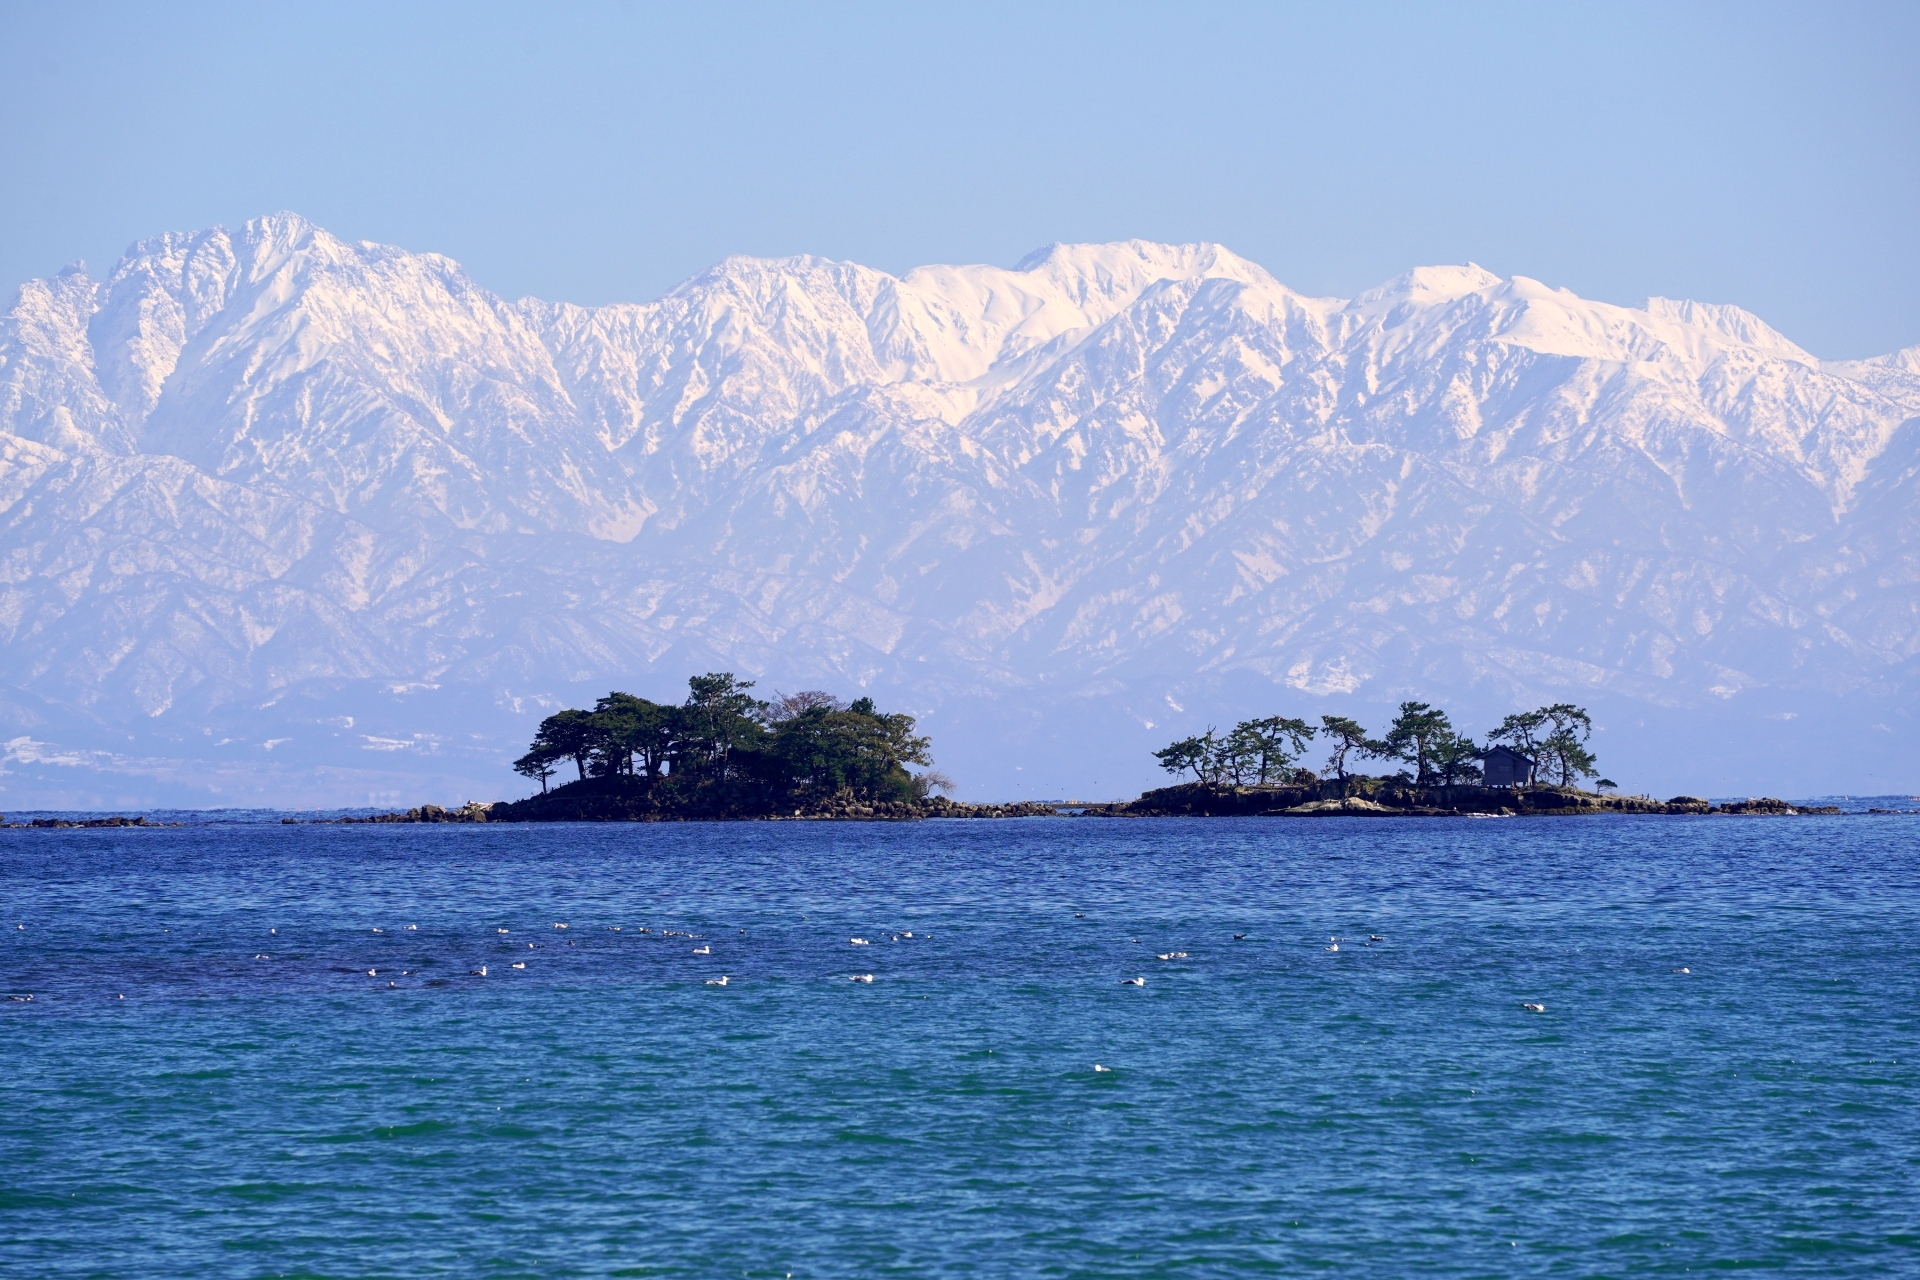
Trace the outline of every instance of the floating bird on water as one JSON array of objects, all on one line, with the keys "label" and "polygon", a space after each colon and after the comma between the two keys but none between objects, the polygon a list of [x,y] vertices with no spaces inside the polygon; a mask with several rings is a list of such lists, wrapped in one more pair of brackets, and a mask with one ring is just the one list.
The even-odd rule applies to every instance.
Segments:
[{"label": "floating bird on water", "polygon": [[32,1002],[35,997],[31,994],[25,995],[9,995],[9,1000],[15,1002]]},{"label": "floating bird on water", "polygon": [[1369,941],[1374,942],[1381,942],[1386,940],[1382,935],[1370,934],[1369,937]]},{"label": "floating bird on water", "polygon": [[1111,1072],[1112,1068],[1097,1063],[1092,1067],[1096,1073]]},{"label": "floating bird on water", "polygon": [[1673,973],[1678,974],[1690,974],[1690,968],[1686,967],[1679,967],[1672,970]]},{"label": "floating bird on water", "polygon": [[257,960],[267,960],[272,959],[270,955],[263,953],[256,953],[253,958]]},{"label": "floating bird on water", "polygon": [[1238,933],[1233,935],[1234,940],[1243,940],[1248,936],[1243,933]]},{"label": "floating bird on water", "polygon": [[1330,952],[1338,952],[1340,948],[1337,942],[1335,942],[1324,949]]},{"label": "floating bird on water", "polygon": [[1079,919],[1084,917],[1084,913],[1076,912],[1074,914],[1074,918]]},{"label": "floating bird on water", "polygon": [[692,953],[698,955],[710,955],[710,946],[704,945],[703,946],[692,949]]},{"label": "floating bird on water", "polygon": [[1144,977],[1133,977],[1120,980],[1120,985],[1127,985],[1140,987],[1144,987],[1145,983]]},{"label": "floating bird on water", "polygon": [[570,924],[559,922],[555,922],[553,927],[558,930],[564,930],[569,928]]},{"label": "floating bird on water", "polygon": [[370,930],[374,933],[379,934],[384,933],[384,928],[375,927]]},{"label": "floating bird on water", "polygon": [[377,976],[377,970],[370,968],[367,972],[368,976]]},{"label": "floating bird on water", "polygon": [[475,976],[487,976],[487,967],[483,965],[479,968],[469,972]]},{"label": "floating bird on water", "polygon": [[865,946],[870,945],[869,940],[858,937],[850,937],[850,945],[861,946]]},{"label": "floating bird on water", "polygon": [[404,927],[409,931],[417,931],[418,927],[417,924],[410,924]]},{"label": "floating bird on water", "polygon": [[1172,951],[1174,952],[1162,953],[1157,954],[1156,958],[1163,961],[1167,961],[1188,958],[1188,953],[1181,951]]},{"label": "floating bird on water", "polygon": [[850,980],[855,982],[869,984],[873,983],[874,979],[874,975],[870,973],[864,974],[849,975]]},{"label": "floating bird on water", "polygon": [[706,985],[723,986],[728,985],[729,979],[728,975],[723,975],[718,978],[706,980]]},{"label": "floating bird on water", "polygon": [[1537,1013],[1544,1013],[1546,1008],[1543,1003],[1531,1002],[1522,1002],[1521,1007],[1528,1012]]},{"label": "floating bird on water", "polygon": [[497,928],[496,932],[501,935],[507,934],[511,931],[507,928],[501,927],[503,928]]}]

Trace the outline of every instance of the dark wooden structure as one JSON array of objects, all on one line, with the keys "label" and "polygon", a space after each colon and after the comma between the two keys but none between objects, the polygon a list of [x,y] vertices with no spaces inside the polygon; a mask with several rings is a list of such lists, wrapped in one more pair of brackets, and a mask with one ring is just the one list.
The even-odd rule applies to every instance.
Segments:
[{"label": "dark wooden structure", "polygon": [[1476,754],[1484,770],[1486,787],[1513,788],[1529,784],[1533,781],[1537,761],[1505,746],[1496,746]]}]

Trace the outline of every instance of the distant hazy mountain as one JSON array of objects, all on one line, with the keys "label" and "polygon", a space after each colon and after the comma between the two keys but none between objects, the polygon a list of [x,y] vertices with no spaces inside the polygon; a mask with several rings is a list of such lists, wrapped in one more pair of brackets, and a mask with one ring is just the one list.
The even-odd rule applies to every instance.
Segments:
[{"label": "distant hazy mountain", "polygon": [[1421,268],[1353,300],[1304,298],[1218,245],[1052,245],[1014,267],[925,267],[900,276],[826,259],[728,259],[652,303],[592,308],[492,296],[445,257],[338,240],[295,216],[139,242],[103,282],[78,268],[22,286],[0,319],[0,737],[11,739],[0,804],[219,796],[352,801],[437,787],[436,800],[515,793],[502,764],[541,711],[597,687],[671,697],[691,671],[727,668],[784,688],[862,689],[927,716],[946,763],[974,795],[1127,791],[1150,779],[1143,747],[1240,712],[1364,710],[1416,695],[1479,718],[1563,695],[1604,709],[1606,762],[1646,762],[1645,786],[1911,786],[1920,626],[1920,347],[1866,362],[1822,362],[1737,308],[1657,299],[1626,309],[1470,266]]}]

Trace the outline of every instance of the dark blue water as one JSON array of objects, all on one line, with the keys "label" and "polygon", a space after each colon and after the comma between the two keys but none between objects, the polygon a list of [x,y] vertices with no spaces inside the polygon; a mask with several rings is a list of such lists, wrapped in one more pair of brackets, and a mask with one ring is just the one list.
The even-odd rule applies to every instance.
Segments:
[{"label": "dark blue water", "polygon": [[828,1275],[1655,1274],[1731,1269],[1825,1275],[1920,1274],[1920,834],[1910,818],[1763,819],[1019,821],[538,827],[277,827],[0,831],[0,987],[33,1000],[0,1002],[0,1272],[8,1276]]}]

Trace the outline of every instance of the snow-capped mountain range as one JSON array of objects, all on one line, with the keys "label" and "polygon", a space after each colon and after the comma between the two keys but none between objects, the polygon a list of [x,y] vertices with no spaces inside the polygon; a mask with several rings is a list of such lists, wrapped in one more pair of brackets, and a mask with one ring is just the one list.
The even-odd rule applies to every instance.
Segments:
[{"label": "snow-capped mountain range", "polygon": [[1857,733],[1908,768],[1920,637],[1920,346],[1871,361],[1822,362],[1739,308],[1657,299],[1630,309],[1470,266],[1421,268],[1351,300],[1304,297],[1219,245],[1052,245],[1013,267],[924,267],[901,276],[819,258],[727,259],[652,303],[587,307],[493,296],[444,256],[344,241],[287,214],[138,243],[103,281],[78,268],[22,286],[0,318],[0,631],[7,805],[53,792],[359,798],[382,776],[496,796],[516,791],[502,767],[542,709],[608,686],[669,698],[692,671],[729,668],[783,688],[864,689],[927,716],[971,794],[1130,790],[1151,778],[1144,746],[1242,714],[1331,710],[1420,696],[1474,715],[1563,696],[1608,709],[1620,759],[1632,719],[1682,761],[1719,735]]}]

